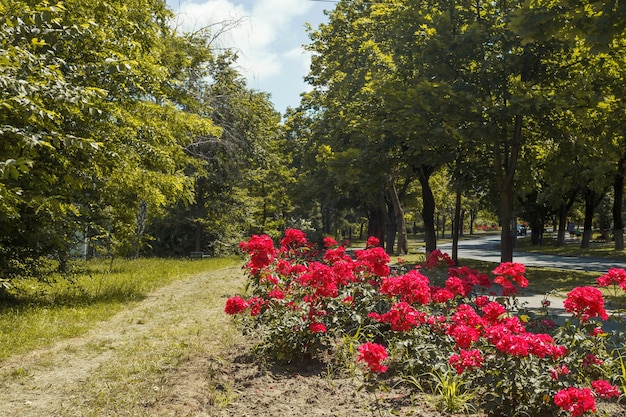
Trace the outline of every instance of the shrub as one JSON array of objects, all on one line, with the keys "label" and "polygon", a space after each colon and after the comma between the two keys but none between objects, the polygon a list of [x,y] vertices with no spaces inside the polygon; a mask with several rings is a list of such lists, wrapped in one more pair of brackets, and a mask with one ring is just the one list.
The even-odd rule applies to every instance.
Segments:
[{"label": "shrub", "polygon": [[[523,264],[503,263],[492,271],[492,276],[464,267],[455,267],[447,255],[437,251],[431,253],[425,263],[410,270],[389,269],[389,257],[372,237],[365,248],[349,256],[345,247],[327,237],[322,251],[312,246],[301,231],[290,229],[275,249],[268,237],[254,236],[239,247],[251,257],[245,268],[250,276],[246,297],[234,296],[227,301],[225,311],[240,318],[245,331],[254,332],[260,339],[259,348],[274,359],[288,361],[342,351],[341,341],[360,344],[358,360],[367,364],[368,379],[379,373],[390,372],[411,377],[414,386],[429,386],[438,392],[445,385],[442,407],[471,409],[470,399],[492,416],[544,416],[568,413],[574,416],[593,411],[596,397],[611,398],[622,395],[623,380],[616,371],[618,360],[623,374],[623,352],[611,344],[620,337],[611,338],[599,326],[607,317],[602,294],[596,287],[577,287],[569,293],[563,305],[573,316],[565,325],[555,327],[540,314],[536,317],[520,308],[515,297],[519,290],[529,285]],[[609,276],[599,278],[599,284],[623,285],[622,274],[612,270]],[[463,394],[460,403],[455,402],[455,393]]]}]

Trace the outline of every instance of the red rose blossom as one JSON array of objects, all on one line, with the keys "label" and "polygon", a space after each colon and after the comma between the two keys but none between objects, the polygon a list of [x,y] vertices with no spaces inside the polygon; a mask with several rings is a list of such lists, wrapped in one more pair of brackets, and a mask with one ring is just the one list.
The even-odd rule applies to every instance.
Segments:
[{"label": "red rose blossom", "polygon": [[309,330],[313,333],[324,333],[327,331],[327,327],[322,323],[317,322],[313,322],[309,324]]},{"label": "red rose blossom", "polygon": [[618,387],[609,383],[608,381],[604,380],[596,380],[592,382],[592,386],[597,395],[603,398],[620,397],[621,393]]},{"label": "red rose blossom", "polygon": [[250,308],[250,315],[253,316],[258,316],[261,312],[261,308],[265,305],[265,301],[263,298],[259,297],[252,297],[254,298],[250,298],[247,302]]},{"label": "red rose blossom", "polygon": [[395,277],[384,278],[380,290],[381,293],[391,296],[400,296],[400,300],[412,304],[417,303],[422,304],[426,304],[430,302],[430,283],[428,278],[417,270],[410,270],[407,274]]},{"label": "red rose blossom", "polygon": [[576,317],[583,323],[588,321],[592,317],[598,317],[604,320],[608,319],[608,316],[604,308],[604,299],[600,290],[593,287],[585,286],[587,287],[577,287],[568,293],[564,305],[566,312],[572,313]]},{"label": "red rose blossom", "polygon": [[325,237],[324,237],[323,241],[324,247],[329,248],[334,247],[338,245],[337,241],[333,238],[329,236]]},{"label": "red rose blossom", "polygon": [[227,299],[226,304],[224,310],[226,314],[232,315],[240,313],[246,310],[249,306],[246,300],[239,296],[235,296]]},{"label": "red rose blossom", "polygon": [[588,411],[595,412],[596,410],[594,395],[590,388],[583,388],[569,387],[569,388],[561,390],[555,395],[554,400],[555,405],[556,405],[565,411],[571,413],[572,417],[577,417]]},{"label": "red rose blossom", "polygon": [[480,295],[482,296],[477,296],[474,301],[474,303],[477,307],[481,308],[485,306],[490,302],[488,297],[484,295]]},{"label": "red rose blossom", "polygon": [[381,315],[377,313],[369,313],[368,317],[372,318],[377,321],[390,324],[393,331],[407,331],[421,323],[425,322],[426,319],[425,314],[417,311],[409,304],[405,302],[400,302],[392,305],[390,310],[388,312]]},{"label": "red rose blossom", "polygon": [[425,262],[424,266],[429,269],[435,268],[440,266],[444,266],[453,267],[455,264],[448,254],[442,252],[438,249],[430,252]]},{"label": "red rose blossom", "polygon": [[380,242],[381,241],[377,238],[373,236],[370,236],[367,240],[366,246],[367,248],[371,248],[379,246]]},{"label": "red rose blossom", "polygon": [[448,290],[444,288],[445,289],[436,289],[434,293],[432,295],[432,301],[436,303],[445,303],[453,299],[455,296],[453,293]]},{"label": "red rose blossom", "polygon": [[559,376],[562,375],[567,375],[569,374],[569,370],[565,364],[563,364],[559,367],[556,367],[552,369],[549,370],[549,373],[553,380],[558,380]]},{"label": "red rose blossom", "polygon": [[371,342],[367,342],[358,347],[358,351],[359,353],[357,361],[364,361],[371,372],[376,372],[381,373],[385,372],[389,368],[381,364],[381,362],[388,358],[388,354],[384,346],[376,343]]},{"label": "red rose blossom", "polygon": [[239,249],[250,255],[250,260],[247,266],[253,275],[257,275],[260,270],[272,263],[276,255],[272,239],[266,235],[254,235],[246,242],[241,242],[239,245]]},{"label": "red rose blossom", "polygon": [[303,231],[296,229],[286,229],[284,238],[280,242],[281,247],[284,249],[295,248],[304,246],[308,243],[306,235]]},{"label": "red rose blossom", "polygon": [[597,282],[599,286],[604,287],[614,284],[619,285],[626,292],[626,270],[619,268],[610,268],[607,273],[597,278]]},{"label": "red rose blossom", "polygon": [[596,365],[602,365],[604,362],[595,355],[591,353],[587,353],[583,359],[582,364],[583,367],[586,367]]},{"label": "red rose blossom", "polygon": [[463,324],[453,324],[447,329],[446,333],[453,338],[456,344],[457,348],[464,349],[468,349],[472,343],[478,340],[480,336],[480,332],[476,328]]},{"label": "red rose blossom", "polygon": [[519,287],[524,288],[528,286],[528,281],[525,277],[525,267],[523,264],[511,262],[504,262],[493,270],[493,274],[497,276],[493,281],[503,287],[503,295],[513,295],[518,292],[518,288],[512,283],[515,282]]},{"label": "red rose blossom", "polygon": [[279,288],[275,288],[267,293],[269,298],[278,299],[284,299],[286,295],[284,291]]},{"label": "red rose blossom", "polygon": [[449,364],[453,366],[456,370],[458,374],[462,374],[466,369],[477,368],[481,368],[483,363],[483,359],[481,353],[477,348],[472,350],[460,350],[459,354],[453,354],[449,359]]},{"label": "red rose blossom", "polygon": [[388,264],[390,260],[389,256],[382,247],[379,246],[375,247],[371,247],[367,249],[355,251],[355,256],[359,262],[377,276],[382,277],[387,276],[390,271]]}]

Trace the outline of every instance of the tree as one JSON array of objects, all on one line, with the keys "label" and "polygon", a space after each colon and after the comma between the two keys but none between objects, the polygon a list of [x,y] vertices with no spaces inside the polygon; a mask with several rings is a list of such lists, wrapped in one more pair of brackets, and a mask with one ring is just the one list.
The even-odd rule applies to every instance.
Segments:
[{"label": "tree", "polygon": [[[601,1],[580,1],[562,0],[554,2],[540,0],[529,2],[512,20],[512,24],[525,42],[544,41],[550,39],[561,39],[567,41],[575,41],[583,45],[588,49],[588,54],[584,58],[585,67],[583,72],[587,80],[594,84],[592,92],[602,92],[600,96],[589,93],[595,100],[598,106],[591,104],[589,108],[611,113],[616,110],[618,114],[622,114],[623,103],[619,97],[623,97],[623,55],[624,47],[623,32],[626,27],[626,7],[623,2]],[[623,250],[622,197],[623,189],[622,150],[617,150],[616,161],[613,176],[615,197],[613,211],[615,242],[616,249]],[[622,149],[623,130],[621,116],[604,125],[610,134],[607,144],[611,143]]]},{"label": "tree", "polygon": [[[194,104],[197,112],[207,115],[222,131],[221,137],[197,136],[184,149],[195,161],[187,167],[187,172],[194,180],[194,198],[191,204],[181,203],[170,211],[165,221],[156,227],[154,232],[162,243],[156,247],[160,253],[184,255],[192,251],[201,251],[213,254],[223,253],[226,245],[232,248],[247,233],[266,233],[278,236],[285,228],[284,214],[290,210],[290,201],[285,191],[292,179],[291,173],[286,167],[288,153],[282,152],[280,116],[274,109],[266,93],[251,90],[235,68],[237,55],[227,51],[207,60],[205,73],[193,86],[198,102]],[[203,36],[205,41],[195,40],[199,44],[204,44],[212,37],[208,34],[196,33],[196,37]],[[178,237],[175,242],[168,238],[175,233]]]},{"label": "tree", "polygon": [[[314,54],[310,73],[307,79],[316,88],[304,104],[311,110],[315,110],[312,138],[318,143],[317,150],[327,150],[332,159],[328,160],[330,166],[343,167],[343,180],[337,185],[357,191],[350,194],[363,201],[369,218],[370,234],[375,234],[385,245],[389,252],[393,251],[393,235],[404,236],[403,219],[396,218],[402,212],[396,186],[394,173],[399,167],[396,161],[397,149],[392,131],[371,127],[381,119],[380,112],[386,109],[375,100],[374,80],[388,73],[387,67],[390,63],[384,51],[377,45],[378,33],[372,29],[369,3],[341,1],[330,15],[328,23],[311,33],[312,44],[308,47]],[[384,230],[390,222],[396,226],[390,233]],[[405,245],[400,241],[401,250]]]},{"label": "tree", "polygon": [[2,269],[6,271],[11,260],[23,265],[25,260],[45,256],[58,258],[62,267],[79,239],[86,233],[88,239],[107,241],[122,253],[134,253],[143,228],[138,220],[139,207],[148,207],[147,218],[158,215],[161,209],[181,198],[190,198],[189,180],[181,170],[189,160],[182,149],[195,134],[220,135],[208,118],[182,111],[168,95],[177,81],[174,70],[170,71],[165,58],[173,36],[166,22],[172,16],[162,1],[138,0],[122,4],[94,2],[66,2],[62,4],[31,6],[26,1],[0,2],[1,14],[0,48],[4,53],[0,65],[0,102],[7,111],[1,115],[3,145],[0,149],[3,175],[0,189],[6,209],[1,226],[0,248],[4,252]]}]

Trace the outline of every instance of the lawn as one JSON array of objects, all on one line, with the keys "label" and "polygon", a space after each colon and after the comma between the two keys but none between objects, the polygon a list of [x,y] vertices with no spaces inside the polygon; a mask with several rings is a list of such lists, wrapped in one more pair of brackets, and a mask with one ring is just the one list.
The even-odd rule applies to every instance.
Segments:
[{"label": "lawn", "polygon": [[35,349],[61,340],[81,335],[96,325],[141,300],[151,291],[207,270],[213,270],[243,263],[239,257],[220,259],[216,258],[191,261],[164,259],[117,260],[112,264],[107,260],[97,260],[89,262],[75,262],[69,274],[54,274],[44,280],[30,279],[22,279],[13,281],[11,290],[0,295],[0,362],[10,356]]},{"label": "lawn", "polygon": [[532,245],[529,237],[518,239],[516,250],[525,252],[549,254],[556,255],[600,258],[626,260],[626,250],[615,250],[614,242],[591,242],[589,248],[585,249],[580,249],[580,238],[567,238],[564,246],[557,246],[555,240],[547,236],[543,245]]},{"label": "lawn", "polygon": [[[0,381],[0,395],[9,399],[0,410],[27,416],[42,417],[49,415],[201,415],[226,416],[234,410],[245,412],[255,409],[261,415],[278,415],[278,407],[293,406],[294,416],[307,416],[306,405],[320,398],[319,409],[327,403],[347,413],[369,411],[372,404],[365,391],[353,393],[351,380],[337,379],[331,369],[302,372],[289,369],[275,373],[255,362],[247,362],[247,346],[223,311],[226,294],[236,294],[243,289],[242,258],[183,260],[146,259],[114,262],[112,270],[108,262],[78,263],[71,275],[51,277],[46,284],[35,280],[20,280],[4,298],[0,310]],[[529,268],[527,277],[538,292],[554,288],[564,291],[579,285],[591,285],[597,277],[588,273]],[[396,401],[400,409],[414,410],[418,401],[431,401],[415,394],[392,391],[386,401]],[[497,265],[465,259],[462,263],[486,273]],[[408,267],[425,259],[415,244],[406,259]],[[429,402],[418,406],[425,416],[438,416]],[[282,392],[290,396],[273,398]],[[29,403],[27,410],[18,406]]]}]

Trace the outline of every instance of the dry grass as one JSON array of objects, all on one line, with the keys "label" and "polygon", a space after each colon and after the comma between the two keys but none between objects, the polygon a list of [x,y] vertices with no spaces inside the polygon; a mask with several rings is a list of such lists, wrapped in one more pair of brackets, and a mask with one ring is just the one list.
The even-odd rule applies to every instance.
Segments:
[{"label": "dry grass", "polygon": [[[53,415],[74,416],[111,416],[118,415],[151,416],[186,415],[182,410],[188,409],[188,393],[200,395],[208,407],[225,402],[224,390],[215,388],[209,374],[211,369],[232,343],[241,339],[241,335],[222,311],[226,297],[238,291],[245,281],[239,265],[215,269],[215,264],[205,263],[206,272],[178,276],[171,283],[144,295],[141,300],[128,303],[105,321],[92,322],[80,335],[68,338],[57,336],[57,341],[41,341],[41,348],[31,348],[27,353],[13,355],[0,364],[0,396],[6,399],[0,408],[1,414],[40,417]],[[179,397],[185,399],[181,405],[176,394],[184,388]],[[193,268],[201,266],[197,262]]]}]

